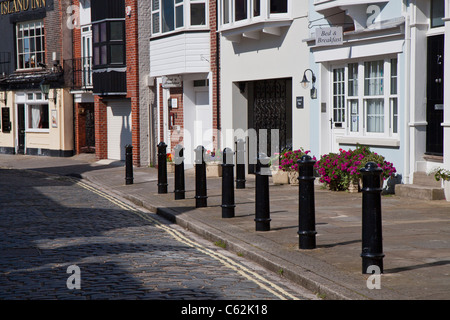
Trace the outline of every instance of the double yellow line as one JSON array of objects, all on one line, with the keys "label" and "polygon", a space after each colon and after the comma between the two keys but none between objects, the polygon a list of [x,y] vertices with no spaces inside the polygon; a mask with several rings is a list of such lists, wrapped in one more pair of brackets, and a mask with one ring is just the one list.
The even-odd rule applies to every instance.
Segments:
[{"label": "double yellow line", "polygon": [[129,211],[135,214],[145,220],[152,223],[155,227],[164,231],[180,242],[198,250],[199,251],[218,261],[227,267],[233,270],[249,280],[253,282],[282,300],[298,300],[298,298],[292,295],[279,286],[261,276],[255,272],[238,263],[230,258],[223,255],[218,252],[205,247],[200,244],[193,241],[187,237],[181,232],[165,225],[147,214],[100,190],[76,179],[71,179],[75,184],[92,192],[106,199],[115,204],[124,210]]}]

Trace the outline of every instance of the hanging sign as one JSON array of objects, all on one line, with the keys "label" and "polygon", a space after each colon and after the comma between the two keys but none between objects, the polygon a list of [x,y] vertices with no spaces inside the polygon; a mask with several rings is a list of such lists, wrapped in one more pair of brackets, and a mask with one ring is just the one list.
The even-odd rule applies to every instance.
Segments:
[{"label": "hanging sign", "polygon": [[162,87],[165,88],[171,88],[182,87],[182,81],[180,76],[167,76],[162,78]]},{"label": "hanging sign", "polygon": [[342,45],[343,43],[343,31],[342,27],[328,27],[324,28],[317,28],[315,32],[316,42],[316,46],[327,46]]}]

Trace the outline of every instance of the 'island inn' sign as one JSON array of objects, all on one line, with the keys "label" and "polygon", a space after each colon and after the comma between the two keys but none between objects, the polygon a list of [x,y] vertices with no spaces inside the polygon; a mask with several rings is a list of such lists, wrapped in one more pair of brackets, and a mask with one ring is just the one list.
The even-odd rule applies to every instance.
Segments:
[{"label": "'island inn' sign", "polygon": [[0,13],[1,15],[5,15],[27,11],[41,8],[45,8],[47,0],[8,0],[6,1],[0,2]]}]

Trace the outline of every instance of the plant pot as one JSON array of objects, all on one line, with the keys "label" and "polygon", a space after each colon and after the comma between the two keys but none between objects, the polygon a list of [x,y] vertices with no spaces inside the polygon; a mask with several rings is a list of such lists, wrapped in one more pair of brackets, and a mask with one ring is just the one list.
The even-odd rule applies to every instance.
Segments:
[{"label": "plant pot", "polygon": [[167,173],[174,173],[175,169],[175,163],[173,162],[167,162]]},{"label": "plant pot", "polygon": [[450,181],[443,181],[443,185],[445,197],[446,201],[449,201],[450,203]]},{"label": "plant pot", "polygon": [[351,193],[356,193],[360,191],[359,182],[359,180],[354,180],[356,181],[352,181],[349,183],[348,192]]},{"label": "plant pot", "polygon": [[289,178],[289,183],[292,185],[298,185],[299,183],[298,179],[299,175],[300,174],[296,171],[290,171],[288,172]]},{"label": "plant pot", "polygon": [[275,170],[277,171],[272,171],[272,175],[273,183],[276,184],[288,184],[289,182],[289,177],[288,172],[287,172],[280,170]]},{"label": "plant pot", "polygon": [[209,177],[221,177],[222,175],[222,168],[221,163],[217,162],[206,162],[206,176]]}]

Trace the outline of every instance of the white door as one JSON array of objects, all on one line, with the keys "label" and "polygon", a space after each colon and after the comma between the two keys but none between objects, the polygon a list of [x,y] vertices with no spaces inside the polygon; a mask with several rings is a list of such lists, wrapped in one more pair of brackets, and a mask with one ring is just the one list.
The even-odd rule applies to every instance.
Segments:
[{"label": "white door", "polygon": [[212,136],[213,138],[212,123],[212,112],[211,108],[209,104],[209,91],[195,91],[196,117],[196,124],[195,137],[196,145],[203,145],[206,150],[212,150],[213,146]]},{"label": "white door", "polygon": [[330,111],[329,118],[330,116],[331,136],[331,152],[339,152],[339,144],[337,141],[338,137],[344,135],[346,130],[346,111],[345,100],[346,95],[345,88],[346,90],[345,75],[345,67],[340,67],[332,69],[331,80],[332,85],[331,88],[331,104]]},{"label": "white door", "polygon": [[125,160],[125,146],[128,144],[132,144],[131,108],[130,103],[124,102],[121,104],[108,105],[107,110],[107,135],[108,139],[107,143],[108,155],[108,159],[117,160]]}]

